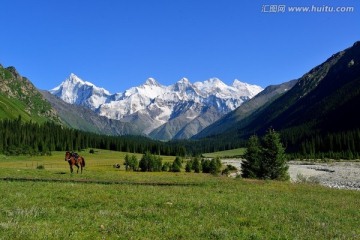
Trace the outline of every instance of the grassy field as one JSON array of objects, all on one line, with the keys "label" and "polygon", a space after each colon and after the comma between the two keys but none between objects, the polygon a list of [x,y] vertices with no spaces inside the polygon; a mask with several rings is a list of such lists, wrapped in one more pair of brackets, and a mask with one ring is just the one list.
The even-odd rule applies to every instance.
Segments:
[{"label": "grassy field", "polygon": [[[360,217],[360,191],[335,190],[313,185],[285,183],[281,182],[234,179],[206,174],[184,173],[149,173],[125,172],[122,165],[120,170],[112,168],[113,163],[122,163],[124,154],[107,151],[100,151],[93,155],[86,152],[82,153],[87,161],[87,167],[83,174],[69,174],[69,169],[62,153],[55,153],[50,157],[10,157],[0,156],[0,189],[1,193],[0,206],[0,239],[360,239],[360,231],[358,225]],[[172,161],[175,157],[164,157],[164,160]],[[35,169],[40,163],[45,169]],[[37,179],[37,181],[24,179]]]},{"label": "grassy field", "polygon": [[238,157],[243,155],[245,153],[245,149],[247,148],[237,148],[239,149],[234,149],[223,151],[215,152],[211,153],[207,153],[203,154],[203,156],[209,158],[213,158],[217,157],[224,158]]}]

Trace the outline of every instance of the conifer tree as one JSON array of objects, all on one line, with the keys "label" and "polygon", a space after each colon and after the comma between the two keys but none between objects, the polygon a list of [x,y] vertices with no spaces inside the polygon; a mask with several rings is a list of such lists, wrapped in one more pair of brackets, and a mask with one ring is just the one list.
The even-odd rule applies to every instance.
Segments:
[{"label": "conifer tree", "polygon": [[270,128],[260,143],[258,136],[253,136],[249,139],[245,155],[245,159],[242,164],[242,177],[249,178],[269,179],[280,180],[287,180],[289,179],[287,162],[285,156],[285,150],[280,140],[280,136],[274,129]]},{"label": "conifer tree", "polygon": [[270,128],[267,132],[263,139],[262,144],[262,157],[260,167],[260,177],[266,179],[287,180],[289,179],[287,162],[285,156],[285,150],[280,140],[280,135],[274,129]]},{"label": "conifer tree", "polygon": [[191,161],[187,161],[185,168],[186,173],[187,172],[191,172],[192,165]]},{"label": "conifer tree", "polygon": [[210,171],[209,171],[210,173],[215,175],[220,173],[221,171],[222,165],[221,161],[219,157],[215,157],[217,158],[213,158],[210,162],[209,167]]},{"label": "conifer tree", "polygon": [[193,161],[192,167],[195,173],[200,173],[201,169],[201,165],[198,157],[195,157]]},{"label": "conifer tree", "polygon": [[247,178],[259,178],[260,174],[259,175],[260,170],[261,152],[261,147],[259,139],[256,135],[252,135],[254,136],[251,136],[247,144],[247,148],[244,157],[246,158],[243,161],[241,166],[242,170],[242,177]]},{"label": "conifer tree", "polygon": [[180,172],[181,170],[182,162],[180,158],[180,157],[177,156],[172,164],[171,169],[172,172]]}]

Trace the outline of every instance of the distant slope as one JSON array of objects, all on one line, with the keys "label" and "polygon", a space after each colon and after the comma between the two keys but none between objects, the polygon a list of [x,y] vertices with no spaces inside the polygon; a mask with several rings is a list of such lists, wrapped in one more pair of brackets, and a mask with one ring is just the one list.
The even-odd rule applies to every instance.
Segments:
[{"label": "distant slope", "polygon": [[188,139],[190,138],[214,122],[222,116],[217,110],[211,107],[207,108],[203,114],[197,117],[190,122],[185,125],[174,137],[173,139]]},{"label": "distant slope", "polygon": [[360,106],[360,101],[355,101],[359,97],[360,89],[360,42],[357,42],[350,48],[335,54],[322,64],[316,67],[299,79],[296,85],[288,92],[276,100],[266,108],[252,116],[250,121],[242,127],[243,134],[248,134],[255,129],[257,131],[264,132],[267,128],[271,126],[277,129],[285,129],[299,127],[305,124],[310,131],[330,131],[339,130],[343,131],[352,129],[359,126],[360,115],[356,111]]},{"label": "distant slope", "polygon": [[[223,114],[219,112],[216,108],[212,107],[194,106],[198,103],[191,102],[188,104],[193,104],[195,109],[202,108],[199,115],[193,113],[192,109],[190,107],[186,109],[186,113],[182,112],[178,114],[178,116],[174,117],[164,124],[150,133],[149,136],[152,138],[161,140],[176,139],[187,139],[191,137],[206,127],[213,122],[220,118]],[[194,114],[197,117],[193,118]]]},{"label": "distant slope", "polygon": [[219,134],[223,133],[232,129],[237,128],[237,124],[251,114],[265,105],[268,105],[293,87],[296,84],[297,80],[294,80],[278,85],[272,85],[267,87],[253,98],[243,104],[235,110],[229,113],[214,123],[212,124],[196,135],[192,138],[201,138]]},{"label": "distant slope", "polygon": [[346,151],[351,148],[351,151],[360,151],[358,144],[351,144],[351,141],[357,141],[358,137],[355,133],[360,129],[360,115],[357,113],[360,108],[360,42],[356,42],[353,46],[345,50],[335,54],[323,63],[314,68],[299,79],[294,87],[268,105],[264,106],[245,118],[238,121],[234,124],[230,131],[224,132],[216,137],[223,139],[228,139],[241,138],[245,139],[255,133],[262,135],[270,126],[282,132],[283,139],[289,150],[298,151],[302,148],[304,152],[311,147],[313,152],[320,151],[332,151],[333,148],[337,151]]},{"label": "distant slope", "polygon": [[56,111],[64,124],[72,128],[95,133],[109,135],[137,135],[141,134],[137,127],[130,123],[123,122],[106,118],[107,117],[100,116],[91,110],[80,106],[67,103],[47,91],[41,91],[45,99],[50,102],[52,106]]},{"label": "distant slope", "polygon": [[3,68],[0,64],[0,119],[14,119],[19,117],[20,115],[23,120],[27,121],[40,122],[51,121],[60,122],[55,112],[51,107],[51,106],[42,96],[32,83],[26,78],[21,76],[14,67]]}]

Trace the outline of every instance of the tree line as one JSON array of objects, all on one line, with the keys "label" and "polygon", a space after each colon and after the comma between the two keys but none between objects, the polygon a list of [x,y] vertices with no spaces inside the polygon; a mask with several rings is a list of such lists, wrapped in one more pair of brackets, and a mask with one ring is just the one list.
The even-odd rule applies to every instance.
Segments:
[{"label": "tree line", "polygon": [[354,130],[334,132],[314,132],[303,129],[292,129],[281,132],[282,141],[287,150],[288,158],[323,159],[327,158],[332,159],[359,159],[360,155],[360,128]]},{"label": "tree line", "polygon": [[169,144],[159,141],[152,140],[143,136],[115,136],[101,135],[68,128],[62,126],[52,122],[48,122],[41,124],[30,122],[23,122],[20,117],[15,120],[4,120],[0,121],[0,153],[10,155],[18,155],[22,154],[37,155],[42,155],[51,154],[51,151],[80,151],[81,149],[92,148],[138,153],[144,153],[148,151],[155,154],[162,155],[171,155],[186,156],[186,151],[185,147],[178,144]]},{"label": "tree line", "polygon": [[[226,139],[214,137],[197,140],[178,140],[166,142],[153,140],[143,136],[112,136],[96,134],[68,128],[52,122],[48,122],[40,124],[29,121],[23,121],[19,115],[18,119],[12,120],[4,120],[0,121],[0,153],[10,155],[28,154],[30,155],[49,154],[53,151],[61,151],[72,150],[77,151],[87,148],[94,148],[135,153],[143,153],[148,152],[159,155],[190,156],[197,156],[203,153],[226,150],[246,146],[246,141],[239,137]],[[314,133],[305,129],[291,129],[281,131],[281,141],[285,148],[286,152],[288,158],[321,158],[344,159],[356,159],[360,157],[360,128],[351,131],[332,133]]]},{"label": "tree line", "polygon": [[186,140],[177,140],[165,142],[155,140],[142,136],[113,136],[97,134],[69,128],[65,127],[53,122],[48,122],[40,124],[30,121],[22,121],[20,116],[16,120],[5,119],[0,121],[0,153],[10,155],[18,155],[22,154],[37,155],[49,154],[53,151],[79,151],[86,148],[94,148],[135,153],[144,153],[148,151],[153,154],[181,156],[195,156],[207,152],[226,150],[239,147],[245,142],[242,140],[231,142],[218,141],[218,139]]}]

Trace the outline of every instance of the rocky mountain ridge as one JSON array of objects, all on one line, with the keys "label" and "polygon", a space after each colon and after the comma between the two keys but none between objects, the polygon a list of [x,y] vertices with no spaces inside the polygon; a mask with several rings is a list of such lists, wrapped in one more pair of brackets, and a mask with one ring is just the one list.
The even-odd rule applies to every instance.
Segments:
[{"label": "rocky mountain ridge", "polygon": [[84,81],[72,73],[63,83],[49,91],[54,95],[68,103],[87,107],[100,115],[110,119],[119,120],[123,122],[130,122],[134,125],[144,134],[160,140],[168,140],[176,138],[188,138],[197,133],[223,115],[235,109],[243,103],[253,97],[263,89],[260,86],[252,85],[235,80],[231,86],[226,85],[220,80],[216,78],[212,78],[203,82],[197,82],[193,84],[187,79],[183,78],[174,84],[169,86],[164,86],[159,83],[153,78],[147,79],[145,83],[139,86],[131,88],[121,93],[111,94],[107,90],[100,88],[89,82]]}]

